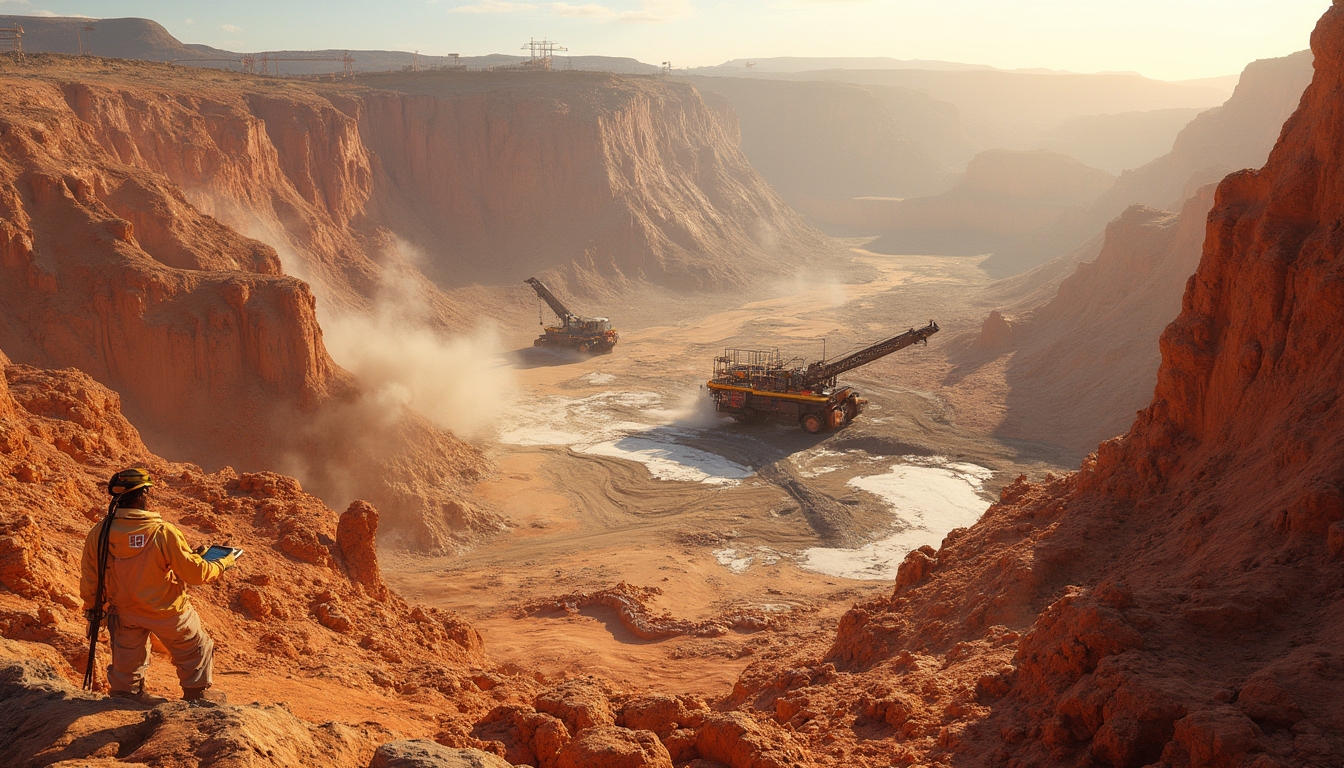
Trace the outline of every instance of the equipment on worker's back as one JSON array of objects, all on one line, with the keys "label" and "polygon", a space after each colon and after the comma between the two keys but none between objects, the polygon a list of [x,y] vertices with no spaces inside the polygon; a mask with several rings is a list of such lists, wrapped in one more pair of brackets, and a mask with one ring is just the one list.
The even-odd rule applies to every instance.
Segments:
[{"label": "equipment on worker's back", "polygon": [[146,469],[132,468],[117,473],[109,480],[107,490],[112,497],[107,514],[99,532],[97,544],[97,573],[94,606],[87,610],[89,649],[83,685],[84,690],[92,690],[96,660],[97,642],[102,623],[106,615],[104,608],[106,597],[106,573],[110,551],[110,534],[119,503],[125,495],[154,485],[152,477]]},{"label": "equipment on worker's back", "polygon": [[535,289],[539,297],[549,305],[561,321],[561,326],[545,326],[543,335],[534,340],[534,347],[570,348],[585,352],[603,353],[610,352],[619,339],[619,333],[612,327],[608,317],[582,317],[572,312],[539,280],[534,277],[524,281]]},{"label": "equipment on worker's back", "polygon": [[940,330],[931,319],[928,325],[919,329],[913,329],[830,362],[819,361],[803,366],[783,359],[778,350],[729,349],[715,360],[714,377],[705,385],[715,402],[716,411],[730,414],[741,423],[767,418],[795,421],[807,432],[814,433],[841,427],[853,420],[867,403],[852,386],[836,384],[837,376],[919,342],[927,343],[928,337]]}]

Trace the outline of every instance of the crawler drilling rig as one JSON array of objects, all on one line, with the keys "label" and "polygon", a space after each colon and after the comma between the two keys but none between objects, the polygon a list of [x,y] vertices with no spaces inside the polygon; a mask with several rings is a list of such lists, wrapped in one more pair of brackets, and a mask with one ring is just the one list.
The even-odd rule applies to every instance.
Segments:
[{"label": "crawler drilling rig", "polygon": [[534,277],[526,280],[542,300],[546,302],[562,322],[559,326],[546,326],[543,335],[534,340],[534,346],[543,347],[576,349],[582,352],[609,353],[617,342],[619,335],[606,317],[582,317],[572,312],[539,280]]},{"label": "crawler drilling rig", "polygon": [[854,419],[868,402],[852,386],[837,384],[837,376],[919,342],[924,342],[940,328],[931,320],[927,326],[905,332],[832,361],[815,361],[804,367],[783,359],[778,350],[729,349],[715,361],[713,378],[706,385],[717,411],[733,415],[738,421],[749,422],[765,418],[795,421],[807,432],[816,433],[841,427]]}]

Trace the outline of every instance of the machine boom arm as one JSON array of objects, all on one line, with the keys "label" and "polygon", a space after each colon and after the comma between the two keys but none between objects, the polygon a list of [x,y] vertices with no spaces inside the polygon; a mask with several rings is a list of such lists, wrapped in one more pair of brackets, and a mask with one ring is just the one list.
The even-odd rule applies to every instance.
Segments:
[{"label": "machine boom arm", "polygon": [[533,277],[526,280],[527,284],[531,285],[541,299],[545,301],[561,320],[564,325],[568,326],[576,322],[579,318],[573,313],[539,280]]},{"label": "machine boom arm", "polygon": [[830,362],[816,362],[809,365],[803,376],[803,385],[809,387],[819,384],[846,372],[869,363],[921,341],[926,341],[928,337],[940,330],[933,320],[926,326],[919,329],[913,329]]}]

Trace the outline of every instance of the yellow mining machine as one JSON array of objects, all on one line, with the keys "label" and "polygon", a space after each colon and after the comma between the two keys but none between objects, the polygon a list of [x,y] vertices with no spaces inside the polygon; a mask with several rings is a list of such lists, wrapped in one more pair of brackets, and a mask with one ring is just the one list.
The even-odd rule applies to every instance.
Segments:
[{"label": "yellow mining machine", "polygon": [[619,335],[606,317],[582,317],[572,312],[539,280],[534,277],[524,281],[535,290],[539,297],[549,305],[562,322],[559,326],[546,326],[543,335],[534,340],[534,346],[543,347],[576,349],[582,352],[609,353],[617,342]]},{"label": "yellow mining machine", "polygon": [[850,385],[837,385],[837,376],[919,342],[924,342],[940,329],[931,319],[927,326],[905,332],[832,361],[815,361],[805,367],[783,359],[777,350],[727,349],[723,355],[715,359],[714,376],[706,385],[718,412],[731,414],[740,422],[750,422],[765,418],[795,421],[807,432],[814,433],[841,427],[854,419],[868,402]]}]

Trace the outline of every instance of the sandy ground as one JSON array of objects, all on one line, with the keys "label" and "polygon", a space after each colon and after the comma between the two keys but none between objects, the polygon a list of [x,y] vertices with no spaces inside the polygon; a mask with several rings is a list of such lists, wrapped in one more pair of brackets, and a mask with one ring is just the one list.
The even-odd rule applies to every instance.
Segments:
[{"label": "sandy ground", "polygon": [[[910,548],[938,543],[950,528],[972,524],[1002,486],[1017,477],[1064,469],[987,437],[1001,417],[1004,386],[989,367],[974,380],[953,380],[940,346],[959,334],[976,331],[989,308],[976,300],[988,280],[974,259],[877,255],[856,249],[838,277],[797,279],[749,296],[667,296],[649,292],[582,312],[609,315],[623,335],[614,353],[592,358],[533,351],[537,309],[523,306],[505,332],[518,391],[502,409],[488,451],[499,466],[498,476],[478,486],[479,501],[506,514],[513,529],[466,552],[438,558],[384,553],[388,580],[409,599],[461,611],[483,633],[491,658],[539,669],[549,677],[597,673],[639,688],[724,695],[752,656],[830,629],[853,602],[892,588],[895,567]],[[843,377],[871,400],[866,413],[842,431],[812,436],[789,424],[738,425],[713,413],[701,387],[725,346],[772,348],[807,359],[839,355],[932,319],[942,328],[927,347],[912,347]],[[609,588],[620,582],[662,590],[650,606],[678,619],[703,620],[746,611],[773,619],[770,629],[648,641],[631,634],[608,607],[527,612],[523,607],[568,593]],[[844,536],[824,539],[814,524],[822,512],[844,519]]]}]

